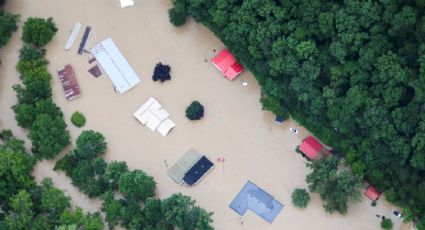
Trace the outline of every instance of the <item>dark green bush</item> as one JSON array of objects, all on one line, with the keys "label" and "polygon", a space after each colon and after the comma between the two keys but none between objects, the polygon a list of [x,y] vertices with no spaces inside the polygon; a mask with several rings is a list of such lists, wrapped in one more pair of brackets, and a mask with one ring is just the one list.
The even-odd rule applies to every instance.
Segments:
[{"label": "dark green bush", "polygon": [[177,27],[183,25],[185,23],[187,15],[183,14],[185,13],[178,12],[173,8],[168,11],[169,13],[169,19],[172,24]]},{"label": "dark green bush", "polygon": [[187,107],[186,112],[186,117],[190,120],[197,120],[201,119],[204,115],[204,107],[198,101],[194,101]]},{"label": "dark green bush", "polygon": [[186,0],[174,0],[172,2],[173,4],[173,8],[169,9],[168,13],[169,15],[169,19],[172,24],[177,27],[182,25],[185,23],[187,15],[188,15],[186,8]]},{"label": "dark green bush", "polygon": [[295,206],[301,208],[305,208],[310,200],[310,196],[306,189],[300,189],[298,188],[294,190],[291,197],[292,198],[292,202],[294,205]]},{"label": "dark green bush", "polygon": [[393,223],[391,219],[383,218],[381,222],[381,228],[384,229],[389,230],[393,228]]},{"label": "dark green bush", "polygon": [[71,121],[76,127],[80,128],[84,126],[86,122],[85,116],[81,113],[81,112],[77,111],[73,113],[71,117]]},{"label": "dark green bush", "polygon": [[[4,46],[10,39],[12,35],[12,33],[16,31],[18,27],[17,24],[19,20],[19,16],[10,14],[10,13],[3,11],[0,9],[0,47]],[[0,7],[5,2],[0,0]]]}]

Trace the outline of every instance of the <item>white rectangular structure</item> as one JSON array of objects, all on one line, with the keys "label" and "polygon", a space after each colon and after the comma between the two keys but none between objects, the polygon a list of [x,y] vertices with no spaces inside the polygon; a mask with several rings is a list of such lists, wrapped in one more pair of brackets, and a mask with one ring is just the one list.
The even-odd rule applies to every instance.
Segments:
[{"label": "white rectangular structure", "polygon": [[137,120],[147,127],[153,131],[158,131],[162,136],[166,136],[169,132],[172,129],[177,125],[169,119],[169,113],[163,109],[161,105],[154,98],[150,97],[133,115]]},{"label": "white rectangular structure", "polygon": [[72,46],[74,43],[76,39],[76,37],[77,37],[82,25],[80,24],[82,23],[77,22],[75,25],[73,30],[65,46],[65,50],[69,50]]},{"label": "white rectangular structure", "polygon": [[120,0],[121,8],[123,8],[127,7],[132,6],[134,5],[134,1],[132,0]]},{"label": "white rectangular structure", "polygon": [[91,50],[97,61],[113,83],[115,89],[118,93],[122,94],[135,86],[141,82],[137,75],[133,69],[126,60],[110,37],[94,46]]}]

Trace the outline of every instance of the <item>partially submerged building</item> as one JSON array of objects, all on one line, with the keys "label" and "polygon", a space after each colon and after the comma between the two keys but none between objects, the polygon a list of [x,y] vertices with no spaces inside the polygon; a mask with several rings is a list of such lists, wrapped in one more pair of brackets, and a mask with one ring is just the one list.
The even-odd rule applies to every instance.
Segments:
[{"label": "partially submerged building", "polygon": [[79,85],[76,79],[74,71],[71,65],[69,64],[64,67],[64,69],[58,70],[58,76],[63,88],[65,94],[65,98],[68,100],[72,100],[77,98],[81,96]]},{"label": "partially submerged building", "polygon": [[248,181],[231,203],[229,207],[242,216],[246,213],[247,210],[250,210],[268,222],[272,223],[284,206],[271,195],[253,183]]},{"label": "partially submerged building", "polygon": [[80,24],[82,23],[77,22],[74,27],[70,36],[69,37],[65,46],[65,50],[69,50],[72,46],[73,45],[80,30],[82,25]]},{"label": "partially submerged building", "polygon": [[133,115],[139,122],[146,126],[153,131],[158,131],[162,136],[166,136],[176,125],[174,122],[169,119],[169,113],[163,109],[161,104],[154,98],[150,97]]},{"label": "partially submerged building", "polygon": [[195,184],[203,178],[210,170],[213,166],[214,164],[207,157],[203,156],[184,174],[183,180],[186,184],[190,186]]},{"label": "partially submerged building", "polygon": [[124,8],[129,7],[134,5],[134,1],[132,0],[120,0],[121,9],[122,8]]},{"label": "partially submerged building", "polygon": [[376,189],[374,186],[370,185],[365,189],[365,190],[363,194],[372,201],[377,201],[379,198],[380,194]]},{"label": "partially submerged building", "polygon": [[243,66],[238,63],[237,62],[235,58],[227,49],[224,49],[210,61],[219,69],[223,76],[230,80],[234,80],[240,73],[242,73],[244,69]]},{"label": "partially submerged building", "polygon": [[308,137],[304,139],[304,140],[300,146],[299,149],[305,156],[311,160],[316,158],[321,154],[330,154],[330,152],[316,139],[312,136],[308,136]]},{"label": "partially submerged building", "polygon": [[109,38],[94,46],[91,50],[92,53],[101,67],[106,73],[113,84],[115,89],[118,93],[122,94],[129,90],[135,86],[140,83],[140,79],[124,57],[120,51],[111,38]]},{"label": "partially submerged building", "polygon": [[213,162],[208,159],[205,155],[203,155],[194,149],[190,149],[167,171],[167,175],[178,184],[186,184],[191,186],[196,184],[212,170],[214,166]]}]

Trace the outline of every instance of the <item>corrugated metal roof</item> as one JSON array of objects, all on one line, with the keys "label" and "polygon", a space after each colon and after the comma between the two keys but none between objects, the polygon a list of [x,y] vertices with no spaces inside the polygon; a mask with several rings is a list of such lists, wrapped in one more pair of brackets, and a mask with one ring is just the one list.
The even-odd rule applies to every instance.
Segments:
[{"label": "corrugated metal roof", "polygon": [[235,58],[227,49],[224,49],[210,61],[219,69],[223,76],[224,76],[230,80],[232,80],[239,74],[243,71],[243,66],[239,64]]},{"label": "corrugated metal roof", "polygon": [[308,136],[303,142],[300,147],[300,150],[310,159],[314,159],[318,154],[324,147],[324,146],[317,141],[313,136]]},{"label": "corrugated metal roof", "polygon": [[140,83],[140,79],[124,57],[110,37],[94,46],[91,51],[102,68],[107,74],[109,78],[112,82],[117,92],[121,94],[127,91],[133,87]]}]

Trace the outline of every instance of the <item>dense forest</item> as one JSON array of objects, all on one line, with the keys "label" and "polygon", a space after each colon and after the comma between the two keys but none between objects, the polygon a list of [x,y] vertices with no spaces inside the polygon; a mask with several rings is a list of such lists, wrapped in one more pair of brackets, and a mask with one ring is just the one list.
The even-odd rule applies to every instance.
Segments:
[{"label": "dense forest", "polygon": [[305,126],[324,142],[334,148],[338,154],[346,158],[355,174],[365,178],[385,193],[386,199],[403,207],[405,213],[413,214],[418,229],[425,229],[425,40],[425,2],[420,0],[379,0],[375,1],[335,0],[331,1],[307,0],[173,0],[173,7],[169,12],[171,22],[177,26],[184,24],[187,15],[206,26],[218,36],[228,48],[256,77],[262,89],[261,101],[264,108],[284,117],[290,116]]}]

